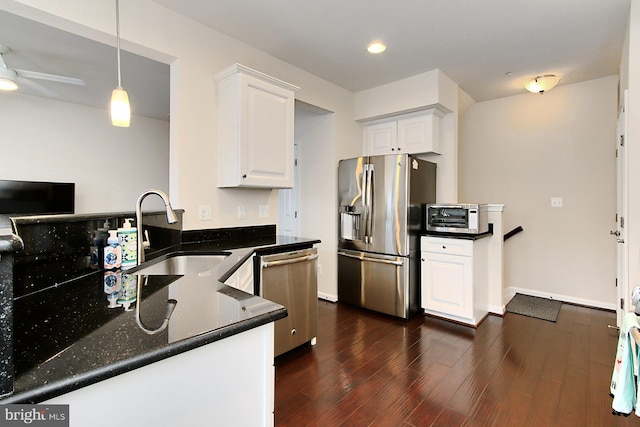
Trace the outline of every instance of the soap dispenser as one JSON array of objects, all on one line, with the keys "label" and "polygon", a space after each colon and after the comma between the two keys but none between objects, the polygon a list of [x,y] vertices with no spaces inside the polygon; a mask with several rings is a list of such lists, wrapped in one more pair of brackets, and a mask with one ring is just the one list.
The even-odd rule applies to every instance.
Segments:
[{"label": "soap dispenser", "polygon": [[121,254],[121,248],[118,242],[117,230],[110,230],[109,232],[110,236],[107,240],[107,245],[104,249],[104,270],[111,270],[120,269],[122,261]]},{"label": "soap dispenser", "polygon": [[122,227],[117,229],[118,242],[122,249],[122,269],[125,270],[137,266],[137,229],[130,223],[134,220],[127,217]]}]

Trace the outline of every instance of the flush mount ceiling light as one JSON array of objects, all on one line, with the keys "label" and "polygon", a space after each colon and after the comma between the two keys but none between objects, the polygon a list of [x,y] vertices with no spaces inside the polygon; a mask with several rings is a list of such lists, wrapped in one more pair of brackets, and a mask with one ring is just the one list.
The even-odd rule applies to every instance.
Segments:
[{"label": "flush mount ceiling light", "polygon": [[560,79],[558,76],[552,74],[543,75],[537,76],[528,82],[525,86],[527,90],[533,93],[539,93],[541,94],[555,87],[558,83]]},{"label": "flush mount ceiling light", "polygon": [[119,0],[116,0],[116,27],[117,49],[117,66],[118,86],[112,91],[111,104],[111,117],[113,126],[122,127],[130,127],[130,106],[127,92],[124,89],[121,84],[120,44],[119,13]]},{"label": "flush mount ceiling light", "polygon": [[368,52],[375,54],[380,53],[381,53],[386,50],[386,45],[381,41],[379,41],[375,40],[377,41],[372,41],[368,46],[367,48]]}]

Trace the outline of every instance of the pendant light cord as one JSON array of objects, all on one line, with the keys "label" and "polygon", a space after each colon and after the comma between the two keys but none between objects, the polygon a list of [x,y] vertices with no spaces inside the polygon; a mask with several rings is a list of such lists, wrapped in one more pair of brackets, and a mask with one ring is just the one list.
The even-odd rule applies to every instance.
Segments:
[{"label": "pendant light cord", "polygon": [[120,35],[119,12],[119,0],[116,0],[116,25],[117,47],[117,66],[118,84],[119,89],[121,86],[121,74],[120,51]]}]

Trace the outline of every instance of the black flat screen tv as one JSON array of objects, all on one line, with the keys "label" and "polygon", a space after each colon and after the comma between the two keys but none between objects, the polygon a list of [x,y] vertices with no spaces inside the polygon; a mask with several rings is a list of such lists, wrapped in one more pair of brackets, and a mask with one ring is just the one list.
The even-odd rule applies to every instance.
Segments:
[{"label": "black flat screen tv", "polygon": [[0,180],[0,214],[73,214],[75,207],[75,183],[45,182]]}]

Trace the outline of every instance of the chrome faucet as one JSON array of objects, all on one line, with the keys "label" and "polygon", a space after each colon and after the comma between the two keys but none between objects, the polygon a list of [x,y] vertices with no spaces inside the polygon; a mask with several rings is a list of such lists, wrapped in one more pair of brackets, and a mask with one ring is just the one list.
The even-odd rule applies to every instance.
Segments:
[{"label": "chrome faucet", "polygon": [[148,195],[155,194],[162,198],[165,205],[168,223],[172,224],[178,221],[177,217],[171,206],[168,196],[163,191],[151,189],[142,193],[137,200],[136,207],[137,244],[137,266],[143,263],[145,259],[145,253],[144,255],[145,245],[144,236],[142,228],[142,211],[141,207],[143,201]]}]

